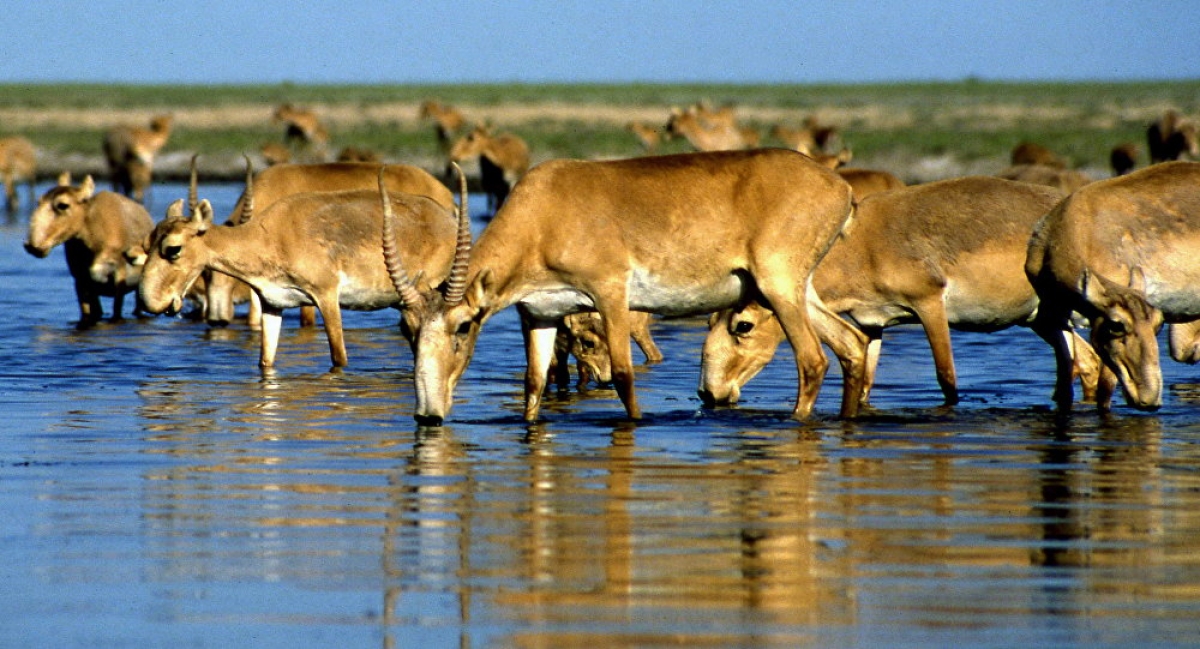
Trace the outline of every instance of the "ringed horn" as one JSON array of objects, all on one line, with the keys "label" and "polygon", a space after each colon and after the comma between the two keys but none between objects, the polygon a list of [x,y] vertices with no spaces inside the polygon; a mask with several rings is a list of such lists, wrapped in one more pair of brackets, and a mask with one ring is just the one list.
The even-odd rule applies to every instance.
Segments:
[{"label": "ringed horn", "polygon": [[[383,254],[388,273],[405,309],[417,311],[424,309],[426,302],[415,281],[409,277],[403,266],[396,242],[394,223],[394,213],[389,195],[384,184],[384,167],[381,167],[379,177],[380,190],[383,204]],[[461,302],[465,294],[467,267],[471,249],[470,221],[467,210],[468,194],[466,177],[459,164],[451,162],[459,177],[460,191],[460,201],[457,212],[458,228],[455,253],[447,283],[444,302],[451,305]]]}]

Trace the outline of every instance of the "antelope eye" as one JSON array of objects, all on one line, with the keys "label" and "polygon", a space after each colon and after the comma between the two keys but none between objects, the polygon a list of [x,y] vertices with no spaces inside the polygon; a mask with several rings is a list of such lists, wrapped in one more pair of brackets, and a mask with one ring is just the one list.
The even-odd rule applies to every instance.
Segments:
[{"label": "antelope eye", "polygon": [[733,332],[737,335],[744,335],[749,333],[754,329],[754,323],[747,321],[739,321],[734,324]]},{"label": "antelope eye", "polygon": [[69,210],[72,204],[64,201],[60,201],[55,203],[53,207],[55,211],[60,212],[65,212]]},{"label": "antelope eye", "polygon": [[181,256],[182,246],[167,246],[163,248],[162,256],[169,261],[175,261]]},{"label": "antelope eye", "polygon": [[1121,337],[1127,335],[1128,329],[1125,323],[1121,321],[1112,320],[1105,323],[1105,329],[1112,337]]},{"label": "antelope eye", "polygon": [[591,350],[595,349],[597,345],[595,341],[589,338],[585,338],[581,340],[581,346],[586,350]]},{"label": "antelope eye", "polygon": [[458,336],[466,336],[470,333],[471,325],[471,321],[464,321],[457,327],[456,334]]}]

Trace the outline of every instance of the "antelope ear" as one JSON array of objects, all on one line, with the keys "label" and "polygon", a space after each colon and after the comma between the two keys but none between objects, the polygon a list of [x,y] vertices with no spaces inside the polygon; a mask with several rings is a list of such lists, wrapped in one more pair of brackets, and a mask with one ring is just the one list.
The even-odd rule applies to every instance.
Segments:
[{"label": "antelope ear", "polygon": [[1130,280],[1129,287],[1144,294],[1146,289],[1146,280],[1144,272],[1139,266],[1133,266],[1130,270]]},{"label": "antelope ear", "polygon": [[183,219],[183,209],[184,199],[177,199],[168,206],[166,213],[166,219]]},{"label": "antelope ear", "polygon": [[89,173],[84,179],[80,189],[82,194],[81,199],[85,201],[91,199],[95,192],[95,184],[91,175]]},{"label": "antelope ear", "polygon": [[1085,269],[1079,283],[1079,291],[1086,301],[1100,308],[1107,308],[1113,301],[1113,291],[1117,288],[1113,283],[1102,276],[1094,273],[1089,269]]},{"label": "antelope ear", "polygon": [[70,171],[63,171],[58,174],[57,180],[57,186],[61,187],[65,187],[70,186],[71,182],[71,175]]},{"label": "antelope ear", "polygon": [[192,222],[197,225],[199,233],[203,234],[213,222],[213,209],[208,199],[203,199],[193,211]]},{"label": "antelope ear", "polygon": [[146,252],[146,247],[142,244],[133,246],[124,252],[124,257],[129,264],[136,267],[144,266],[147,260],[148,256]]},{"label": "antelope ear", "polygon": [[470,306],[475,309],[482,309],[487,307],[486,296],[495,285],[496,280],[490,269],[484,269],[472,280],[465,294],[465,299]]}]

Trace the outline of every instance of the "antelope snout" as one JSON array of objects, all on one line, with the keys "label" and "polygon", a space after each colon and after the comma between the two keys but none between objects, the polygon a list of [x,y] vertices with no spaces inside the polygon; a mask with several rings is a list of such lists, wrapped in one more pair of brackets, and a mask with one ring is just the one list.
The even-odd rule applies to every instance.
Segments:
[{"label": "antelope snout", "polygon": [[25,251],[31,255],[38,258],[44,258],[48,256],[50,250],[41,248],[32,244],[33,243],[25,242],[24,247]]}]

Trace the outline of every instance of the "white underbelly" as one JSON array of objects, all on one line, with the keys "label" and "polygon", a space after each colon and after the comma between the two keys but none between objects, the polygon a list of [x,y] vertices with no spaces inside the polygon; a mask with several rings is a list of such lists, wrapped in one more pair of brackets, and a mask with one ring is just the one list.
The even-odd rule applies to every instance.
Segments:
[{"label": "white underbelly", "polygon": [[[635,271],[627,284],[628,305],[630,309],[668,316],[682,316],[708,313],[733,306],[741,299],[747,289],[746,282],[736,274],[729,274],[714,282],[669,283],[660,280],[651,273]],[[529,294],[519,302],[532,315],[539,318],[554,319],[573,313],[595,309],[595,303],[590,295],[576,288],[564,286],[544,287]]]}]

